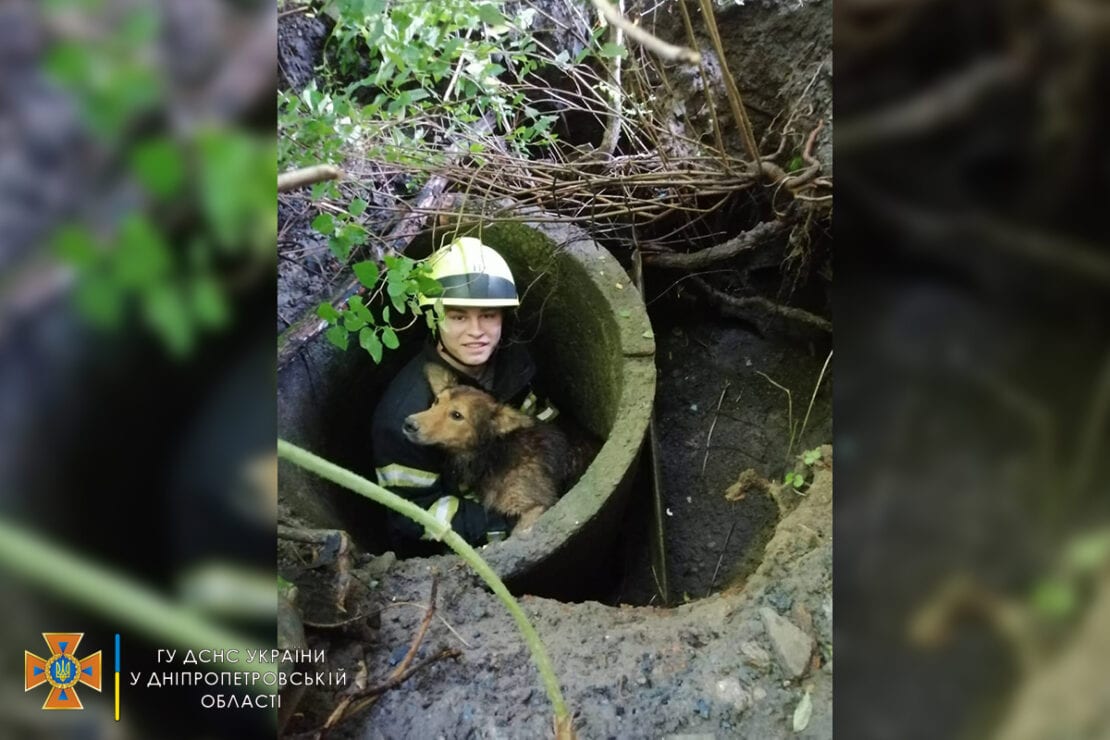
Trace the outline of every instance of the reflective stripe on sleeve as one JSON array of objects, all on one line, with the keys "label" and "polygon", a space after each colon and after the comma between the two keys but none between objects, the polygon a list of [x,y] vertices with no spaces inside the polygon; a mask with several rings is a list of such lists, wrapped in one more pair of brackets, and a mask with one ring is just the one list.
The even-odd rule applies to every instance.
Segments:
[{"label": "reflective stripe on sleeve", "polygon": [[541,421],[549,421],[555,418],[559,412],[552,406],[548,406],[537,413],[536,418]]},{"label": "reflective stripe on sleeve", "polygon": [[435,484],[439,476],[433,472],[408,467],[398,464],[391,464],[376,470],[379,485],[386,487],[429,487]]},{"label": "reflective stripe on sleeve", "polygon": [[[459,499],[453,496],[443,496],[432,504],[427,511],[435,518],[437,522],[449,528],[459,506]],[[426,528],[421,538],[425,540],[436,540],[440,538]]]},{"label": "reflective stripe on sleeve", "polygon": [[527,397],[520,406],[520,410],[525,413],[531,415],[534,411],[537,400],[536,394],[532,393],[531,391]]}]

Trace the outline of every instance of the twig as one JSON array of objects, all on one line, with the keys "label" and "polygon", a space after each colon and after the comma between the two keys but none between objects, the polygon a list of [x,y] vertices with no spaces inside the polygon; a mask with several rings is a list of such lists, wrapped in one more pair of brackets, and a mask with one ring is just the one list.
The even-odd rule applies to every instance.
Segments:
[{"label": "twig", "polygon": [[792,395],[791,391],[774,380],[768,375],[759,370],[755,372],[763,377],[769,382],[786,393],[788,404],[788,426],[790,430],[790,436],[786,458],[789,459],[792,451],[792,447],[794,439],[794,426],[792,414]]},{"label": "twig", "polygon": [[780,220],[764,222],[721,244],[694,252],[686,253],[677,252],[645,254],[644,259],[647,264],[654,267],[673,268],[697,270],[727,259],[734,257],[742,252],[753,249],[764,241],[783,232],[787,225]]},{"label": "twig", "polygon": [[438,584],[438,576],[433,574],[428,608],[422,621],[410,645],[409,651],[391,675],[390,680],[396,679],[411,663],[427,631],[436,610],[436,604]]},{"label": "twig", "polygon": [[287,192],[308,185],[327,180],[335,180],[343,177],[343,171],[333,165],[315,165],[279,174],[277,180],[277,188],[279,193]]},{"label": "twig", "polygon": [[798,440],[802,439],[817,393],[830,362],[833,353],[831,349],[827,356],[813,390],[809,404],[798,435]]},{"label": "twig", "polygon": [[[473,649],[473,646],[461,636],[458,632],[441,614],[437,613],[435,616],[466,648]],[[408,606],[415,606],[426,609],[426,605],[416,602],[398,601],[388,604],[385,608],[387,609],[393,606],[407,605]]]},{"label": "twig", "polygon": [[710,595],[715,584],[716,579],[729,543],[732,535],[736,526],[736,521],[734,520],[731,525],[723,545],[706,593],[706,598]]},{"label": "twig", "polygon": [[411,676],[431,664],[447,658],[457,658],[463,654],[456,648],[444,648],[438,653],[414,665],[402,673],[394,672],[384,683],[360,689],[345,697],[330,715],[324,725],[317,730],[314,735],[315,740],[321,740],[327,736],[328,732],[341,722],[346,720],[368,707],[377,696],[400,685]]},{"label": "twig", "polygon": [[[406,654],[384,683],[377,686],[353,690],[346,693],[320,729],[317,737],[323,738],[330,729],[367,706],[371,702],[360,702],[357,707],[352,708],[352,704],[356,701],[377,695],[398,685],[411,673],[406,672],[426,634],[428,627],[435,612],[438,581],[437,575],[433,574],[429,604],[424,617],[413,638]],[[424,665],[433,661],[429,660],[419,664]],[[458,654],[457,649],[449,649]],[[418,666],[411,671],[415,672],[420,666]],[[442,654],[432,659],[441,658]]]},{"label": "twig", "polygon": [[654,36],[639,26],[632,23],[625,18],[606,0],[590,0],[593,4],[609,23],[622,29],[627,33],[629,37],[663,59],[698,64],[701,60],[701,54],[694,50],[670,44]]},{"label": "twig", "polygon": [[310,9],[308,5],[303,5],[298,7],[280,12],[277,17],[280,21],[281,18],[304,12]]},{"label": "twig", "polygon": [[463,653],[457,648],[444,648],[438,653],[414,665],[404,673],[394,675],[384,683],[358,691],[352,698],[359,699],[378,695],[401,684],[409,677],[430,664],[443,659],[460,657]]},{"label": "twig", "polygon": [[717,421],[719,412],[730,382],[726,380],[720,396],[712,422],[708,432],[705,444],[705,455],[703,459],[703,463],[701,469],[701,475],[704,477],[705,470],[709,453],[709,447]]}]

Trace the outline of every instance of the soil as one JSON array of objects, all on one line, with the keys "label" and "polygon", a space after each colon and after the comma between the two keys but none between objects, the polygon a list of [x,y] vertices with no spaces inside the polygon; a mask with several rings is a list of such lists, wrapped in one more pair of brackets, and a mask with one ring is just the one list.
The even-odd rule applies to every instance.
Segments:
[{"label": "soil", "polygon": [[[801,453],[831,441],[831,367],[821,376],[830,347],[827,334],[786,334],[769,325],[755,326],[708,311],[681,286],[680,275],[649,274],[648,308],[657,342],[656,420],[661,521],[652,518],[651,456],[646,455],[623,533],[623,577],[612,592],[583,603],[565,603],[534,594],[520,600],[550,653],[579,737],[832,737],[832,562],[831,447],[811,469],[802,494],[777,486]],[[370,709],[339,724],[329,737],[543,737],[552,734],[552,708],[517,627],[501,604],[461,562],[452,556],[394,561],[391,554],[375,558],[355,554],[356,567],[343,612],[335,610],[334,562],[308,567],[283,546],[282,574],[296,583],[309,646],[326,650],[328,664],[315,670],[341,670],[372,685],[382,681],[404,655],[425,614],[434,575],[438,583],[437,611],[416,659],[421,661],[447,647],[461,649],[462,657],[435,662],[377,700]],[[278,329],[283,330],[333,290],[339,268],[309,224],[313,215],[291,198],[280,209]],[[766,98],[796,101],[814,78],[816,107],[804,116],[808,126],[829,110],[828,79],[817,72],[830,47],[824,32],[832,27],[826,2],[800,22],[808,33],[789,35],[798,60],[783,68],[792,72],[770,82]],[[342,699],[335,688],[320,687],[305,694],[284,733],[292,737],[318,729]],[[777,28],[793,6],[764,3],[759,28]],[[808,693],[813,712],[801,732],[794,733],[796,707]],[[655,540],[666,553],[665,579],[660,576]],[[832,131],[826,127],[816,151],[826,155]],[[726,44],[748,38],[725,28]],[[303,23],[287,32],[283,18],[280,34],[305,34]],[[746,7],[723,12],[737,22]],[[729,57],[730,68],[755,68]]]},{"label": "soil", "polygon": [[[821,738],[832,737],[831,586],[832,544],[832,447],[826,447],[804,498],[790,491],[785,507],[795,506],[782,518],[747,584],[673,609],[650,607],[609,607],[596,602],[571,604],[525,595],[520,603],[543,639],[580,738],[675,736],[784,738],[790,736]],[[382,680],[405,653],[424,616],[434,573],[438,581],[437,610],[417,655],[418,661],[449,647],[461,649],[462,657],[434,662],[395,690],[384,693],[368,712],[338,725],[330,738],[443,737],[542,737],[551,734],[552,708],[515,624],[503,607],[456,558],[446,557],[395,562],[365,597],[347,604],[349,610],[373,615],[380,626],[373,644],[361,644],[336,631],[310,631],[309,647],[327,650],[327,665],[315,669],[369,675],[370,685]],[[293,737],[321,726],[339,698],[332,692],[308,692],[286,733]],[[801,731],[794,733],[795,710],[808,692],[813,712]],[[780,616],[796,627],[779,632],[771,626]]]}]

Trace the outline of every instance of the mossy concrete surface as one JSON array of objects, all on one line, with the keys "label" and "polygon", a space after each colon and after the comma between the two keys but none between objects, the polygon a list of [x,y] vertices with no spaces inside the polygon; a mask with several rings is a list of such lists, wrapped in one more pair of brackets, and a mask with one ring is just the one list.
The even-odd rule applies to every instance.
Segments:
[{"label": "mossy concrete surface", "polygon": [[[655,388],[654,337],[642,300],[618,262],[577,228],[563,223],[521,220],[488,225],[473,233],[502,254],[512,268],[523,303],[517,318],[519,335],[528,340],[539,369],[538,382],[560,409],[604,440],[604,446],[579,482],[528,533],[485,548],[483,554],[498,573],[517,589],[574,597],[579,590],[572,575],[582,566],[607,555],[623,513],[652,410]],[[389,356],[379,368],[356,346],[342,353],[319,336],[280,372],[278,386],[279,425],[281,436],[373,480],[368,422],[383,387],[416,348],[416,341]],[[350,494],[282,462],[280,484],[283,510],[307,525],[348,529],[368,547],[380,533],[381,509]]]}]

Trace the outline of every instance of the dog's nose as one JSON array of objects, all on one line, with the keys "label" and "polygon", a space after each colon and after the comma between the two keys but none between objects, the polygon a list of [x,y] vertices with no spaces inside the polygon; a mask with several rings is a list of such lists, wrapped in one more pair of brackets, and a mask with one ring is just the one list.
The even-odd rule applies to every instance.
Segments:
[{"label": "dog's nose", "polygon": [[418,431],[418,427],[416,423],[410,418],[405,419],[402,426],[402,430],[406,435],[410,435],[414,434]]}]

